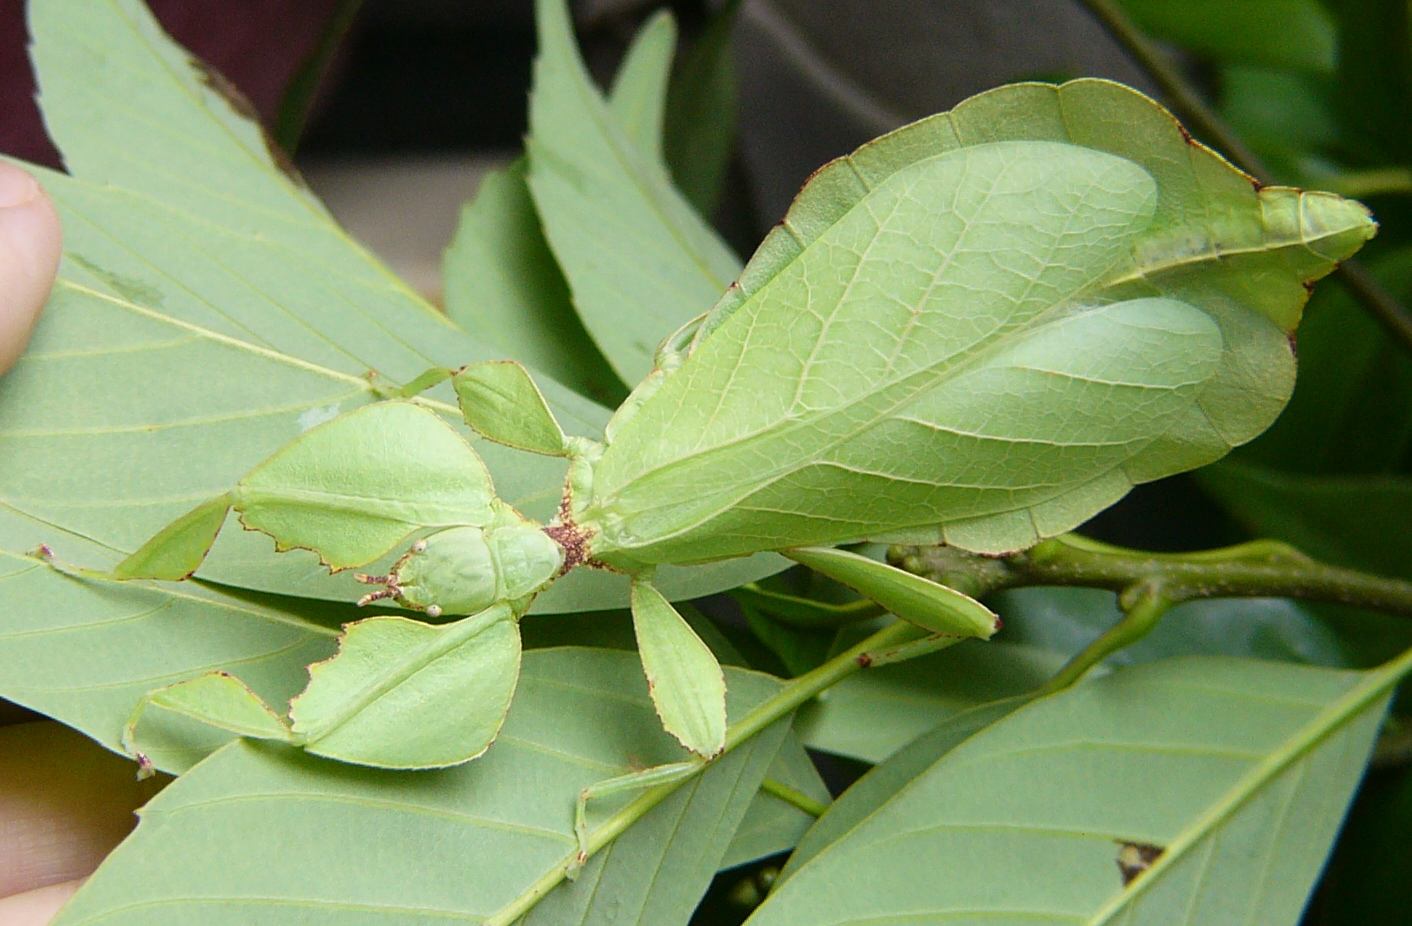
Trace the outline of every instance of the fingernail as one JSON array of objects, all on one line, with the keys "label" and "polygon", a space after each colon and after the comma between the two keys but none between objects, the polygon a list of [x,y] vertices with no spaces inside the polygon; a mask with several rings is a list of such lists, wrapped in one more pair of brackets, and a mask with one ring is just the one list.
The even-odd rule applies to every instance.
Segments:
[{"label": "fingernail", "polygon": [[39,192],[38,184],[28,173],[7,163],[0,162],[0,208],[12,208],[22,206],[34,200]]}]

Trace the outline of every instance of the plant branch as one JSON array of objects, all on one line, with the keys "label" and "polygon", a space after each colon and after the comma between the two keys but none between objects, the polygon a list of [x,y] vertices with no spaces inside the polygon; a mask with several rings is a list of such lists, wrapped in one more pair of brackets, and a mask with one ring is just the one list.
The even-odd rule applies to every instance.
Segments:
[{"label": "plant branch", "polygon": [[[871,665],[873,652],[886,651],[927,635],[921,629],[902,621],[895,621],[811,671],[788,682],[774,695],[762,702],[727,729],[723,755],[742,744],[840,680]],[[693,770],[679,778],[647,788],[636,798],[590,830],[586,842],[588,856],[609,844],[649,811],[708,768],[714,760],[697,759]],[[545,896],[580,867],[583,861],[575,850],[506,906],[486,919],[485,926],[509,926],[526,914]]]},{"label": "plant branch", "polygon": [[[1202,97],[1180,71],[1113,0],[1081,0],[1089,12],[1147,73],[1162,91],[1179,116],[1196,135],[1210,142],[1235,164],[1259,180],[1269,183],[1274,177],[1260,159]],[[1336,270],[1338,279],[1405,349],[1412,350],[1412,314],[1356,261],[1347,261]]]},{"label": "plant branch", "polygon": [[1104,661],[1107,657],[1145,637],[1175,603],[1164,591],[1159,583],[1153,583],[1143,588],[1132,603],[1125,606],[1125,616],[1071,659],[1036,692],[1041,696],[1064,689],[1078,681],[1090,670]]},{"label": "plant branch", "polygon": [[767,778],[762,782],[760,790],[790,804],[807,814],[816,818],[821,816],[829,808],[827,803],[817,800],[806,793],[774,779]]},{"label": "plant branch", "polygon": [[1156,587],[1171,604],[1199,598],[1236,597],[1281,597],[1339,603],[1412,617],[1412,583],[1318,562],[1283,544],[1269,540],[1186,554],[1160,554],[1102,544],[1073,533],[1042,542],[1026,551],[998,558],[982,556],[947,547],[894,547],[888,555],[896,566],[976,595],[1022,586],[1083,586],[1111,589],[1135,601],[1146,587]]}]

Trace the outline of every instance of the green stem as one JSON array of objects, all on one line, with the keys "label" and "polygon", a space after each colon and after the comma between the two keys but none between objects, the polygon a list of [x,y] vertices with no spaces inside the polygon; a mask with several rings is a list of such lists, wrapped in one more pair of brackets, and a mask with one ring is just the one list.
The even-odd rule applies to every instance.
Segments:
[{"label": "green stem", "polygon": [[828,809],[828,804],[818,800],[799,790],[774,779],[766,778],[761,785],[762,791],[788,803],[815,818],[822,816]]},{"label": "green stem", "polygon": [[[1174,64],[1143,33],[1114,0],[1081,0],[1089,12],[1149,75],[1167,97],[1173,108],[1195,134],[1209,141],[1234,163],[1261,181],[1270,181],[1273,175],[1256,155],[1205,101]],[[1359,264],[1348,260],[1335,273],[1350,292],[1387,330],[1405,349],[1412,350],[1412,313],[1387,291]]]},{"label": "green stem", "polygon": [[1024,552],[1000,558],[984,557],[945,547],[894,547],[890,555],[896,565],[920,575],[949,583],[954,577],[963,576],[981,594],[1022,586],[1087,586],[1122,592],[1148,584],[1158,585],[1173,604],[1197,598],[1238,597],[1280,597],[1338,603],[1412,617],[1412,583],[1378,576],[1314,561],[1285,545],[1267,541],[1187,554],[1158,554],[1106,545],[1072,534],[1048,540]]},{"label": "green stem", "polygon": [[1037,694],[1042,696],[1064,689],[1077,682],[1093,668],[1103,662],[1107,657],[1145,637],[1175,603],[1162,590],[1160,585],[1153,584],[1145,588],[1126,610],[1125,617],[1072,658],[1038,690]]},{"label": "green stem", "polygon": [[[871,635],[855,646],[833,657],[815,669],[785,684],[777,693],[758,705],[739,721],[727,729],[723,756],[837,682],[871,664],[871,652],[891,648],[924,635],[923,631],[905,622],[896,621]],[[649,811],[711,765],[712,760],[697,760],[694,771],[670,782],[651,787],[591,830],[585,842],[589,856],[609,844]],[[485,926],[509,926],[523,916],[582,864],[576,850],[552,868],[513,901],[485,920]]]},{"label": "green stem", "polygon": [[780,623],[799,629],[810,630],[831,629],[877,617],[884,613],[882,607],[867,599],[841,603],[822,602],[769,589],[752,582],[740,587],[732,593],[741,602],[755,606]]}]

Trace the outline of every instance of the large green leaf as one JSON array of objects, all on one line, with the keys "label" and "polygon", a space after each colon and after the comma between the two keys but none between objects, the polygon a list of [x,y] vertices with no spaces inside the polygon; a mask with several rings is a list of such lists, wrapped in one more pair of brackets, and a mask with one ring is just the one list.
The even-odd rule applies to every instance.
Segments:
[{"label": "large green leaf", "polygon": [[[488,172],[472,200],[463,207],[457,230],[442,262],[447,314],[473,335],[603,404],[616,405],[627,393],[575,314],[567,284],[544,236],[527,183],[528,162],[522,156],[503,169]],[[670,14],[662,13],[643,26],[624,60],[609,96],[610,107],[625,133],[648,159],[659,159],[662,145],[662,108],[675,33]]]},{"label": "large green leaf", "polygon": [[[1383,670],[1362,674],[1222,658],[1175,659],[1129,668],[1024,706],[965,740],[798,868],[750,919],[751,926],[896,922],[1218,924],[1258,922],[1272,926],[1295,923],[1358,780],[1393,684],[1412,666],[1412,654]],[[1115,863],[1135,857],[1151,866],[1128,881]]]},{"label": "large green leaf", "polygon": [[1289,474],[1258,466],[1228,462],[1201,474],[1201,483],[1245,526],[1257,534],[1287,541],[1317,559],[1402,577],[1412,577],[1412,535],[1407,528],[1412,522],[1412,479],[1400,476],[1312,476]]},{"label": "large green leaf", "polygon": [[462,208],[457,230],[442,260],[446,313],[473,336],[603,404],[615,404],[625,391],[575,314],[566,282],[545,240],[526,180],[527,161],[521,157],[506,167],[486,173],[473,199]]},{"label": "large green leaf", "polygon": [[727,0],[691,47],[685,50],[669,86],[664,132],[664,151],[675,184],[703,216],[710,216],[715,207],[735,143],[737,115],[737,82],[734,67],[732,34],[741,0]]},{"label": "large green leaf", "polygon": [[884,137],[819,171],[697,333],[690,356],[657,390],[619,413],[583,520],[602,529],[595,550],[622,563],[691,561],[767,548],[881,537],[941,540],[981,551],[1011,550],[1074,526],[1120,497],[1134,484],[1210,462],[1267,427],[1289,396],[1294,364],[1287,338],[1307,297],[1305,288],[1374,233],[1365,209],[1331,195],[1252,185],[1251,181],[1189,138],[1157,104],[1117,84],[1092,81],[1001,88]]},{"label": "large green leaf", "polygon": [[1319,0],[1243,0],[1237,4],[1218,0],[1186,0],[1180,4],[1162,0],[1120,0],[1139,25],[1157,37],[1171,41],[1224,63],[1247,63],[1324,72],[1332,71],[1335,66],[1337,35],[1333,18]]},{"label": "large green leaf", "polygon": [[[1379,473],[1398,469],[1412,444],[1412,361],[1402,346],[1389,337],[1380,323],[1341,286],[1320,287],[1300,326],[1298,343],[1299,375],[1290,404],[1268,432],[1239,453],[1239,457],[1284,470],[1326,474]],[[1367,267],[1389,291],[1405,301],[1412,296],[1412,247],[1405,246],[1372,259]]]},{"label": "large green leaf", "polygon": [[624,383],[635,384],[650,372],[655,348],[666,335],[713,304],[738,271],[740,263],[672,186],[664,167],[642,152],[619,124],[592,83],[578,55],[564,0],[539,0],[536,4],[540,46],[530,111],[530,185],[547,238],[565,274],[584,325]]},{"label": "large green leaf", "polygon": [[[165,37],[137,0],[33,4],[30,24],[46,117],[75,177],[41,174],[65,221],[66,260],[28,355],[0,384],[0,425],[7,447],[0,459],[0,499],[37,520],[57,525],[127,552],[192,505],[228,490],[244,471],[314,425],[374,399],[373,370],[385,382],[404,382],[433,365],[453,366],[498,356],[460,332],[353,243],[266,148],[258,126],[233,107],[219,81]],[[226,529],[216,544],[201,576],[243,587],[311,597],[350,599],[352,580],[327,577],[313,554],[294,552],[275,558],[267,537]],[[563,464],[479,442],[501,495],[532,516],[550,517],[561,492]],[[547,380],[544,393],[569,432],[594,436],[606,418],[604,409]],[[571,575],[538,607],[607,607],[627,600],[622,590]],[[716,591],[777,567],[775,563],[735,565],[743,572],[691,576],[680,593],[670,572],[658,584],[671,597]],[[44,530],[17,524],[2,545],[17,553],[53,537]],[[429,404],[459,426],[448,385]]]},{"label": "large green leaf", "polygon": [[[443,920],[507,924],[529,909],[528,922],[551,924],[686,923],[788,727],[783,721],[732,752],[660,803],[585,866],[576,883],[560,883],[535,907],[532,900],[577,853],[572,827],[575,800],[581,788],[639,765],[678,760],[684,753],[660,728],[631,653],[567,648],[526,654],[522,684],[500,739],[484,758],[443,772],[378,772],[331,763],[278,747],[234,743],[189,772],[145,808],[138,829],[107,861],[68,906],[57,922],[168,923],[354,924]],[[730,670],[733,716],[778,689],[776,682],[759,674]],[[615,810],[611,801],[593,815]]]},{"label": "large green leaf", "polygon": [[1029,692],[1045,682],[1062,664],[1061,654],[1031,646],[997,642],[986,646],[968,644],[897,664],[880,666],[851,676],[799,710],[797,726],[804,743],[811,748],[874,763],[881,762],[933,728],[984,703]]},{"label": "large green leaf", "polygon": [[[232,106],[218,80],[167,39],[136,0],[32,4],[31,30],[46,119],[75,179],[43,174],[65,223],[66,255],[60,282],[36,335],[33,351],[0,387],[0,419],[8,444],[0,470],[0,495],[25,511],[126,550],[196,501],[224,492],[239,474],[312,425],[374,398],[370,371],[394,383],[408,380],[432,365],[454,366],[495,356],[468,338],[348,239],[296,179],[282,172],[254,124]],[[218,546],[205,575],[250,587],[307,594],[312,557],[270,560],[267,543],[233,532]],[[553,511],[563,466],[486,446],[503,495],[543,515]],[[557,414],[572,430],[593,434],[602,423],[604,411],[560,387],[546,384]]]},{"label": "large green leaf", "polygon": [[780,875],[781,879],[789,877],[819,852],[841,837],[904,789],[915,778],[922,774],[942,756],[974,734],[1002,718],[1028,701],[1026,696],[1018,695],[999,700],[983,702],[950,715],[876,765],[844,792],[803,836]]},{"label": "large green leaf", "polygon": [[[60,720],[116,751],[121,749],[122,728],[141,698],[153,689],[220,668],[236,674],[270,704],[282,706],[308,681],[305,666],[333,654],[339,624],[358,616],[352,607],[252,593],[239,594],[200,582],[164,583],[100,581],[69,576],[8,546],[15,537],[43,536],[60,557],[109,567],[118,556],[93,541],[33,520],[0,502],[0,582],[11,603],[0,611],[0,696]],[[179,773],[230,737],[195,723],[149,729],[152,737],[161,734],[164,747],[151,755],[158,768]]]},{"label": "large green leaf", "polygon": [[[816,819],[793,804],[762,790],[755,797],[748,808],[720,865],[723,870],[794,848]],[[791,788],[826,806],[831,800],[830,791],[795,733],[791,732],[785,739],[765,778]]]},{"label": "large green leaf", "polygon": [[627,136],[646,159],[655,162],[662,161],[664,120],[672,58],[676,43],[676,25],[670,11],[660,10],[644,23],[626,52],[608,95],[610,109]]}]

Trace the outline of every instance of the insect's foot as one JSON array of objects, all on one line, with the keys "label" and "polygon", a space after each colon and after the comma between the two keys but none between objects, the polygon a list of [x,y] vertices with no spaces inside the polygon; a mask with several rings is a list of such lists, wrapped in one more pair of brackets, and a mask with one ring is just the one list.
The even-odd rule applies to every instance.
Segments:
[{"label": "insect's foot", "polygon": [[380,585],[385,587],[367,594],[358,599],[356,606],[362,607],[376,601],[396,598],[401,594],[401,590],[397,583],[395,576],[385,575],[378,576],[363,574],[355,574],[354,579],[363,584]]}]

